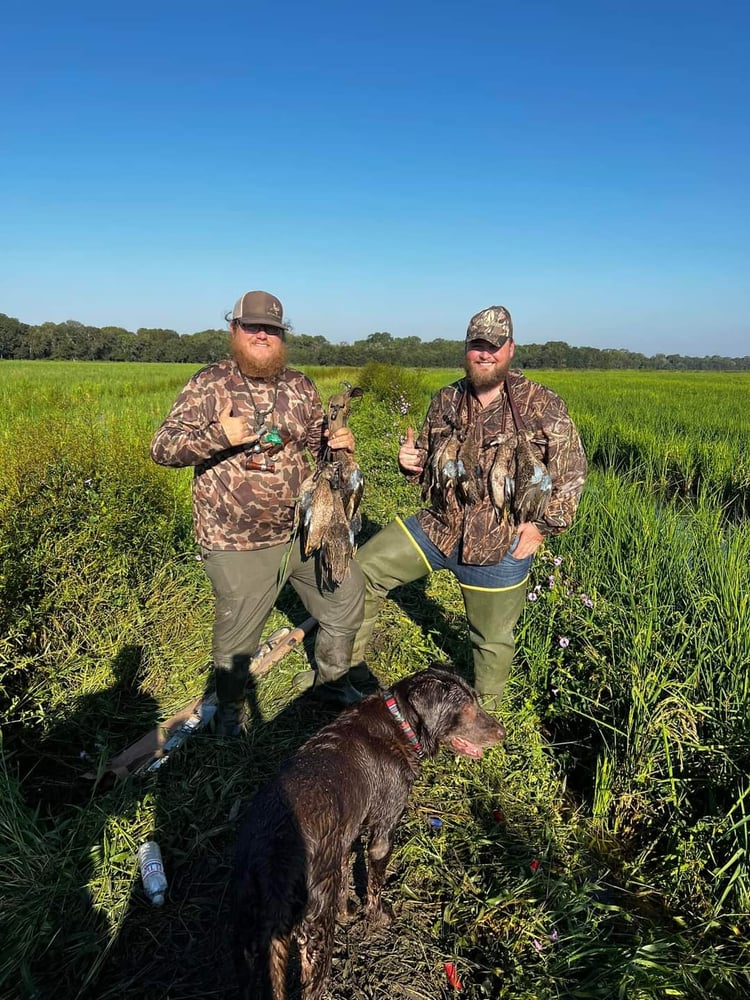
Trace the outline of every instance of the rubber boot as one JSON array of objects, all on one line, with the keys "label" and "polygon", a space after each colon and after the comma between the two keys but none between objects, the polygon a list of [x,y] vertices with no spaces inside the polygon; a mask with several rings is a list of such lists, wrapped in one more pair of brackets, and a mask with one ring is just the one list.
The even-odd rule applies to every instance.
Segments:
[{"label": "rubber boot", "polygon": [[317,668],[312,693],[322,701],[344,707],[354,704],[362,699],[362,693],[353,686],[348,676],[354,639],[354,635],[335,635],[319,627],[315,643],[315,657]]},{"label": "rubber boot", "polygon": [[400,522],[394,520],[358,550],[355,557],[365,578],[365,605],[363,622],[355,637],[351,662],[358,671],[362,666],[366,671],[365,654],[371,638],[382,603],[390,591],[396,587],[417,580],[432,571],[424,556]]},{"label": "rubber boot", "polygon": [[[318,676],[317,671],[312,668],[295,674],[291,683],[300,694],[315,688],[315,694],[325,699],[330,690],[335,690],[335,686],[339,684],[341,679],[326,684],[321,682],[315,687]],[[358,700],[366,693],[371,693],[381,687],[379,682],[364,664],[360,664],[361,669],[355,668],[351,669],[347,676],[350,688],[358,693],[360,697],[352,700]],[[347,697],[348,688],[344,693],[344,699]]]},{"label": "rubber boot", "polygon": [[247,704],[243,700],[238,702],[223,702],[218,705],[216,713],[212,721],[212,728],[215,736],[232,738],[240,736],[244,730],[247,719]]},{"label": "rubber boot", "polygon": [[461,586],[467,618],[474,663],[474,685],[485,708],[495,712],[499,707],[511,668],[514,651],[514,629],[525,603],[527,586],[527,580],[519,584],[502,590],[489,590]]},{"label": "rubber boot", "polygon": [[362,700],[363,694],[353,686],[347,674],[332,681],[320,682],[320,675],[316,675],[316,684],[312,687],[312,694],[320,701],[326,704],[344,708],[356,704]]},{"label": "rubber boot", "polygon": [[373,693],[381,689],[382,685],[379,679],[372,671],[364,661],[360,661],[353,666],[349,672],[349,679],[356,688],[364,693]]},{"label": "rubber boot", "polygon": [[225,737],[239,736],[246,722],[247,714],[245,694],[249,671],[250,656],[244,654],[238,654],[226,660],[214,660],[216,693],[218,706],[213,721],[212,728],[215,735]]}]

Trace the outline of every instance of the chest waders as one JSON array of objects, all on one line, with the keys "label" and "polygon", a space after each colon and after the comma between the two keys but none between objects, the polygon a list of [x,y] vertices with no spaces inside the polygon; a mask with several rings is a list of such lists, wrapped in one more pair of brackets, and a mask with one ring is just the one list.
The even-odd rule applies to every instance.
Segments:
[{"label": "chest waders", "polygon": [[511,668],[514,652],[514,629],[526,601],[527,579],[515,585],[497,590],[472,587],[461,585],[467,619],[474,666],[474,685],[486,708],[498,709]]},{"label": "chest waders", "polygon": [[397,519],[370,540],[358,551],[356,558],[366,582],[364,619],[354,642],[351,677],[354,683],[367,671],[365,656],[382,602],[395,587],[420,579],[436,569],[449,568],[458,579],[464,601],[474,665],[474,686],[489,707],[497,707],[509,675],[514,653],[514,628],[524,607],[528,578],[526,570],[521,581],[508,586],[480,586],[461,581],[462,571],[476,576],[476,568],[450,565],[450,561],[435,550],[430,552],[430,557],[421,549],[403,522]]},{"label": "chest waders", "polygon": [[352,657],[355,683],[359,673],[365,670],[365,655],[383,601],[391,590],[398,586],[420,579],[431,572],[431,567],[421,550],[410,536],[401,522],[397,520],[388,525],[359,549],[355,557],[364,577],[365,587],[364,619],[355,639]]}]

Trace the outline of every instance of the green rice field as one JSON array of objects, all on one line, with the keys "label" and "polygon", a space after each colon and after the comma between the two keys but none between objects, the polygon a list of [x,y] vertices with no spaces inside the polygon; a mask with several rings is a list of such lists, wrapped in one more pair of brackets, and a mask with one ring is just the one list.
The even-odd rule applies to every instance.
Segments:
[{"label": "green rice field", "polygon": [[[477,762],[444,755],[425,764],[399,831],[385,892],[397,912],[392,928],[366,939],[358,922],[340,930],[327,1000],[431,1000],[456,996],[489,1000],[647,1000],[750,997],[750,374],[569,371],[528,373],[565,397],[584,440],[591,469],[575,526],[541,550],[518,634],[516,662],[506,704],[507,741]],[[0,824],[0,996],[48,1000],[233,998],[227,889],[237,815],[260,783],[330,715],[294,693],[290,678],[307,665],[305,649],[290,653],[253,691],[253,725],[240,741],[220,741],[199,733],[154,775],[95,792],[84,775],[205,689],[210,677],[211,594],[191,541],[190,470],[159,469],[148,458],[150,439],[194,365],[0,361],[0,715],[2,726]],[[432,391],[460,373],[372,365],[362,369],[309,369],[326,399],[347,379],[366,388],[350,419],[366,477],[363,536],[420,506],[419,494],[395,469],[399,436],[422,421]],[[470,655],[459,590],[450,576],[438,574],[395,592],[383,610],[371,651],[370,666],[387,683],[442,658],[469,674]],[[170,885],[166,906],[156,911],[144,900],[137,878],[136,847],[152,835],[161,844]],[[293,595],[283,592],[267,631],[306,617]],[[449,983],[444,964],[453,962],[462,990]],[[442,819],[440,835],[431,835],[430,817]]]}]

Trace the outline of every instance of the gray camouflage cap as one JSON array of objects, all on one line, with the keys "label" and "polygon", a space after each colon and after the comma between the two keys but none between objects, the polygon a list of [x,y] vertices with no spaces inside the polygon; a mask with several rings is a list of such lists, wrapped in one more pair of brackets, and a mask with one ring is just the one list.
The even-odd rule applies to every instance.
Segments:
[{"label": "gray camouflage cap", "polygon": [[278,298],[264,291],[250,291],[243,294],[236,302],[232,314],[232,320],[245,323],[266,324],[275,328],[284,329],[282,304]]},{"label": "gray camouflage cap", "polygon": [[490,306],[475,314],[469,322],[466,334],[466,343],[475,340],[485,340],[500,349],[507,341],[513,339],[513,328],[512,321],[509,311],[503,306]]}]

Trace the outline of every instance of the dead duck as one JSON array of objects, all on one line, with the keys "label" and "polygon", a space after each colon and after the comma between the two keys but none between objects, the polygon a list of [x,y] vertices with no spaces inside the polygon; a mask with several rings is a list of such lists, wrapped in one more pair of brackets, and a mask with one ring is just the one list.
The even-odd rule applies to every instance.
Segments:
[{"label": "dead duck", "polygon": [[484,497],[484,485],[481,471],[480,458],[483,441],[483,429],[481,424],[475,424],[466,435],[460,445],[457,458],[457,462],[463,466],[463,470],[457,469],[457,489],[462,499],[468,504],[478,503]]},{"label": "dead duck", "polygon": [[320,543],[320,555],[323,578],[332,586],[340,584],[348,576],[351,559],[355,550],[355,535],[350,521],[347,517],[344,508],[343,493],[339,490],[332,490],[333,505],[331,518]]},{"label": "dead duck", "polygon": [[552,480],[546,466],[530,442],[530,435],[522,432],[518,436],[518,442],[515,453],[516,461],[513,509],[518,523],[538,520],[543,516],[549,501],[552,489]]},{"label": "dead duck", "polygon": [[498,521],[505,521],[509,519],[511,514],[511,506],[514,494],[515,456],[516,434],[509,434],[497,438],[487,443],[487,447],[497,447],[488,476],[489,492]]},{"label": "dead duck", "polygon": [[310,494],[302,520],[304,535],[304,554],[309,555],[318,550],[332,519],[334,508],[333,492],[329,476],[324,473],[319,475]]},{"label": "dead duck", "polygon": [[451,428],[433,449],[431,458],[428,468],[428,473],[424,493],[425,500],[437,509],[442,510],[446,508],[449,494],[455,488],[458,478],[465,475],[465,469],[463,462],[459,463],[458,454],[460,444],[456,431]]},{"label": "dead duck", "polygon": [[[364,476],[353,455],[345,451],[326,448],[316,470],[301,486],[295,521],[303,534],[303,545],[306,556],[320,550],[322,574],[333,584],[340,583],[347,575],[350,561],[355,549],[354,538],[361,522],[358,511],[364,487]],[[330,398],[328,410],[328,427],[331,434],[347,424],[351,399],[362,395],[362,390],[345,383],[345,391]]]},{"label": "dead duck", "polygon": [[300,487],[299,496],[295,507],[294,518],[294,526],[295,530],[300,530],[305,525],[312,498],[317,480],[317,475],[314,473],[306,478]]},{"label": "dead duck", "polygon": [[340,485],[346,518],[351,521],[355,518],[362,498],[364,487],[364,476],[353,455],[347,452],[342,455],[337,461],[339,468]]}]

